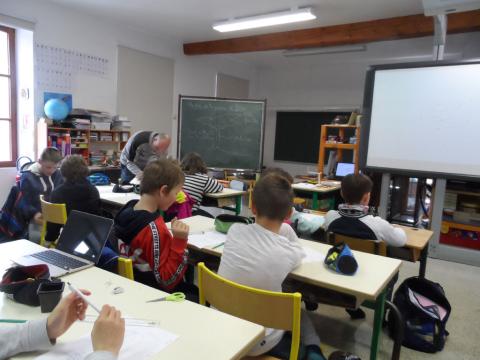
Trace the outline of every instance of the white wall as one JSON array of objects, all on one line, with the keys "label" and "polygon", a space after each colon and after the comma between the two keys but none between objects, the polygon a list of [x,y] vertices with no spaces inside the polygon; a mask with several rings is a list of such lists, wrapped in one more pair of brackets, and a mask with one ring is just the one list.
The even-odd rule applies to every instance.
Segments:
[{"label": "white wall", "polygon": [[[255,86],[254,78],[256,74],[254,67],[222,56],[204,57],[184,57],[181,43],[132,29],[122,24],[116,24],[94,16],[77,12],[70,9],[42,1],[30,0],[0,0],[0,13],[35,23],[34,34],[34,42],[70,49],[107,58],[110,63],[109,75],[105,79],[80,75],[73,83],[73,102],[75,107],[82,107],[108,111],[112,113],[117,113],[117,49],[119,45],[171,59],[175,62],[172,102],[172,115],[166,120],[169,124],[162,124],[162,129],[172,129],[172,136],[176,140],[176,119],[178,94],[206,96],[214,96],[215,76],[219,72],[250,80],[251,87]],[[14,179],[12,171],[0,169],[0,200],[10,187]],[[37,116],[41,108],[43,92],[35,90]],[[171,153],[175,154],[176,148],[172,146]],[[2,176],[5,170],[9,179]]]},{"label": "white wall", "polygon": [[[413,61],[431,61],[432,47],[432,37],[384,42],[369,44],[367,52],[308,56],[273,61],[271,66],[264,66],[259,72],[256,97],[261,98],[267,98],[267,111],[264,153],[264,165],[281,167],[293,174],[302,174],[309,170],[315,171],[316,164],[308,164],[278,161],[274,161],[274,148],[276,117],[276,111],[281,110],[285,111],[292,110],[309,111],[328,110],[332,109],[345,110],[360,109],[362,105],[365,75],[367,69],[369,65],[388,63],[399,63]],[[476,58],[480,59],[480,32],[466,34],[452,35],[447,36],[446,59],[456,60]]]},{"label": "white wall", "polygon": [[174,61],[171,59],[154,55],[122,46],[118,47],[118,64],[117,109],[119,113],[133,120],[134,118],[132,132],[143,130],[153,130],[167,133],[171,133],[172,100],[174,77]]}]

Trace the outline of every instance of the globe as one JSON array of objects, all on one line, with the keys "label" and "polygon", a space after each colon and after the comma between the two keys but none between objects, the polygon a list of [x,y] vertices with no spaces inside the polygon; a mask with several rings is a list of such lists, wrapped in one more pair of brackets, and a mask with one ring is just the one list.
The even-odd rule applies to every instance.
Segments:
[{"label": "globe", "polygon": [[69,110],[68,106],[63,100],[59,99],[50,99],[45,103],[44,108],[45,115],[49,118],[56,121],[63,120],[68,116]]}]

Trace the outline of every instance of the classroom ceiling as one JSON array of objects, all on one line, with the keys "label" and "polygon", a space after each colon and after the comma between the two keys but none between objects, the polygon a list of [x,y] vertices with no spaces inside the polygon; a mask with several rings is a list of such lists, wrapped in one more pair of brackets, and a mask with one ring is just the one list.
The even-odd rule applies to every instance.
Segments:
[{"label": "classroom ceiling", "polygon": [[[190,42],[213,40],[252,35],[349,23],[423,13],[421,0],[246,0],[242,1],[234,0],[180,0],[174,1],[142,0],[50,0],[49,1],[72,9],[88,13],[97,16],[163,37],[175,39],[183,43]],[[248,16],[288,9],[297,6],[311,6],[317,16],[316,20],[299,23],[222,34],[212,29],[212,23],[234,17]]]}]

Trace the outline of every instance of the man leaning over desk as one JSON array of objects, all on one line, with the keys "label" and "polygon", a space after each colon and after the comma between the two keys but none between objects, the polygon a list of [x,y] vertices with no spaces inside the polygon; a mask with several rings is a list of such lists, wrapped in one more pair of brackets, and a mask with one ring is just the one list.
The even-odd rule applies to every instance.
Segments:
[{"label": "man leaning over desk", "polygon": [[143,170],[150,158],[154,157],[163,158],[167,156],[169,146],[171,142],[170,136],[166,134],[153,131],[138,131],[130,137],[122,151],[120,158],[121,170],[121,179],[122,183],[129,183],[134,177],[141,178]]}]

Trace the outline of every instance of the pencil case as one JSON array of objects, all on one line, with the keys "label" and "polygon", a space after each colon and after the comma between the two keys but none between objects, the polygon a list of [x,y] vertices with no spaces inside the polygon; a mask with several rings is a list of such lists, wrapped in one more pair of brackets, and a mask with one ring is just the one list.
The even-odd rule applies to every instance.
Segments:
[{"label": "pencil case", "polygon": [[344,243],[340,243],[330,248],[324,261],[327,267],[339,273],[346,275],[354,275],[358,268],[358,264],[352,252],[348,245]]}]

